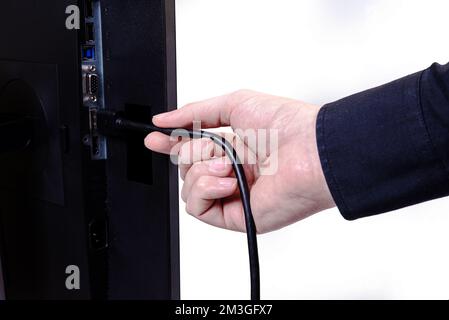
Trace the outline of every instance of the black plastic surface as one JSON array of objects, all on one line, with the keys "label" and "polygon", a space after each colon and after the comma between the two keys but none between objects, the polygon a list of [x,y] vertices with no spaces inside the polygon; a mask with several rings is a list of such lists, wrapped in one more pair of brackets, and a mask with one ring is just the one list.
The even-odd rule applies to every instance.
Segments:
[{"label": "black plastic surface", "polygon": [[[36,195],[46,183],[37,184],[32,192],[28,192],[26,187],[28,178],[27,167],[35,164],[36,157],[25,155],[7,155],[0,158],[0,180],[14,172],[16,178],[11,185],[0,187],[0,247],[6,299],[87,299],[91,297],[89,279],[86,225],[84,217],[84,200],[82,195],[80,128],[80,90],[78,33],[65,29],[66,7],[77,2],[68,0],[42,1],[31,1],[1,0],[0,5],[0,72],[1,86],[12,80],[21,79],[30,85],[40,100],[48,118],[53,142],[55,155],[53,159],[58,159],[62,166],[51,165],[45,169],[52,172],[58,180],[48,182],[48,188],[54,188],[55,193],[44,196]],[[67,290],[65,286],[66,274],[66,266],[76,264],[81,270],[80,290]],[[60,149],[60,126],[67,126],[70,152],[62,153]],[[15,157],[15,161],[11,161],[11,157]]]},{"label": "black plastic surface", "polygon": [[[142,172],[148,169],[144,166],[152,166],[152,185],[128,180],[127,163],[127,141],[116,139],[109,139],[107,165],[109,202],[109,296],[113,299],[129,298],[146,299],[167,299],[179,297],[178,209],[177,169],[171,165],[167,156],[153,153],[151,163],[140,163]],[[125,110],[126,105],[150,106],[153,115],[176,107],[175,41],[174,0],[165,1],[157,0],[107,0],[103,2],[103,40],[105,59],[104,64],[106,79],[106,105],[118,110]]]},{"label": "black plastic surface", "polygon": [[[18,156],[16,161],[0,156],[0,179],[12,171],[18,174],[12,185],[0,187],[0,250],[6,299],[167,299],[179,297],[178,209],[177,171],[163,155],[152,155],[151,184],[129,180],[127,173],[127,142],[122,139],[108,139],[109,159],[105,161],[91,161],[89,147],[83,144],[83,138],[88,132],[87,109],[82,106],[81,73],[81,47],[86,30],[74,31],[65,29],[66,6],[78,4],[84,13],[84,1],[56,0],[1,0],[0,5],[0,72],[1,86],[10,81],[19,79],[25,80],[33,89],[45,110],[51,108],[51,114],[46,114],[50,135],[52,158],[61,163],[47,167],[56,179],[49,182],[49,189],[54,188],[50,198],[34,192],[40,188],[45,190],[45,182],[39,182],[30,193],[24,188],[27,170],[21,173],[22,165],[34,165],[36,156]],[[106,105],[123,110],[126,104],[151,105],[153,114],[176,107],[175,49],[174,32],[174,1],[152,0],[102,0],[106,85]],[[68,265],[79,266],[81,284],[79,290],[68,290],[65,286],[66,275],[65,270]]]}]

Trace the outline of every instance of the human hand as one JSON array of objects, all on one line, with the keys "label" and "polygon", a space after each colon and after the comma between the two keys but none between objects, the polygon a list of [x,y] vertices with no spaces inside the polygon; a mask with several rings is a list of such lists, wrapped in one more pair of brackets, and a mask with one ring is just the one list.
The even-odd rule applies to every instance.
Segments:
[{"label": "human hand", "polygon": [[[234,93],[187,105],[177,110],[155,116],[152,122],[158,127],[189,128],[194,121],[201,121],[202,128],[212,128],[231,126],[235,133],[231,139],[243,163],[251,193],[251,204],[254,218],[258,233],[264,233],[284,227],[318,212],[335,206],[323,174],[317,148],[315,129],[317,116],[320,107],[299,101],[246,90],[241,90]],[[151,150],[162,153],[179,155],[181,177],[184,181],[181,196],[186,203],[186,211],[202,221],[218,227],[245,232],[245,223],[243,210],[239,197],[237,182],[233,175],[232,166],[221,151],[216,149],[211,140],[203,140],[175,141],[169,137],[158,132],[153,132],[146,137],[145,144]],[[263,129],[277,131],[277,148],[266,153],[257,151],[257,141],[247,141],[243,133],[248,129],[259,130]],[[271,163],[277,163],[276,173],[264,174],[264,168]]]}]

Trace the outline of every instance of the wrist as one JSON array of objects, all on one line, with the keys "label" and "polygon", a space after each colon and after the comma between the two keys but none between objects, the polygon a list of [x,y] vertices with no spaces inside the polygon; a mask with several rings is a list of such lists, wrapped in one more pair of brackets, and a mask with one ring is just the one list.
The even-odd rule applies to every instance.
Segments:
[{"label": "wrist", "polygon": [[314,106],[314,111],[312,117],[311,136],[311,150],[312,164],[314,165],[315,179],[317,184],[318,192],[320,196],[319,202],[321,206],[320,210],[323,210],[335,207],[336,205],[331,193],[329,186],[324,173],[322,161],[328,161],[321,158],[319,149],[321,146],[319,145],[320,143],[317,138],[317,134],[321,127],[321,117],[318,117],[323,106]]}]

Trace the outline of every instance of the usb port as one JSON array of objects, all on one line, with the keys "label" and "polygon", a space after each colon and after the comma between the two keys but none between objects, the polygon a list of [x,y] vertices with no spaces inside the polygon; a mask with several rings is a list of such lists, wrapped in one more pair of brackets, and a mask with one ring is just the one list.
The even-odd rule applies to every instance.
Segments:
[{"label": "usb port", "polygon": [[82,49],[82,59],[85,60],[94,60],[95,58],[95,47],[93,46],[83,46]]},{"label": "usb port", "polygon": [[86,32],[86,40],[87,42],[91,42],[95,41],[95,35],[94,24],[92,23],[86,23],[86,28],[85,26]]},{"label": "usb port", "polygon": [[95,74],[88,74],[86,77],[86,93],[89,95],[95,95],[98,93],[99,83],[99,79],[97,75]]},{"label": "usb port", "polygon": [[89,18],[93,17],[93,0],[86,0],[85,3],[85,15],[88,19]]}]

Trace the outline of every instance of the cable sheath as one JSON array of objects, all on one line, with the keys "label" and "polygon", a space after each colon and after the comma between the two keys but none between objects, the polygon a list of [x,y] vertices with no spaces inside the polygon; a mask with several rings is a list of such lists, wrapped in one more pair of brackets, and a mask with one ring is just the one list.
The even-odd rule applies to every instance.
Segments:
[{"label": "cable sheath", "polygon": [[196,131],[183,129],[160,128],[152,125],[133,121],[118,117],[114,121],[114,127],[124,130],[140,131],[147,134],[155,131],[170,135],[174,133],[178,136],[186,137],[192,139],[209,138],[216,144],[222,148],[232,163],[233,169],[238,183],[245,219],[249,258],[251,283],[251,300],[260,300],[260,276],[256,228],[253,217],[250,200],[250,192],[243,166],[234,148],[225,138],[213,133],[205,131]]}]

